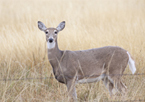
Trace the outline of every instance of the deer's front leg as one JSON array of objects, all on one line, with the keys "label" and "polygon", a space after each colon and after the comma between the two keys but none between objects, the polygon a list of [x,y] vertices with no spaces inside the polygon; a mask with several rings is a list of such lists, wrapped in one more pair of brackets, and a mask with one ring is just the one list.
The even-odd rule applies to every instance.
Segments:
[{"label": "deer's front leg", "polygon": [[69,100],[73,101],[71,102],[77,101],[77,95],[75,87],[75,80],[72,79],[72,80],[67,81],[67,86],[68,92]]}]

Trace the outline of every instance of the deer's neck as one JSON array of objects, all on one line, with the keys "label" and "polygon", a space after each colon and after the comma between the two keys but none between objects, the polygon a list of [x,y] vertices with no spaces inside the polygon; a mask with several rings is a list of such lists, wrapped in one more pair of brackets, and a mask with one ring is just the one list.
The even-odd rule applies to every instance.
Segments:
[{"label": "deer's neck", "polygon": [[63,51],[61,51],[58,47],[57,40],[54,45],[52,43],[52,46],[55,46],[52,48],[50,48],[51,44],[50,46],[48,42],[47,45],[47,47],[50,47],[46,49],[48,49],[48,58],[50,63],[56,63],[56,61],[60,61]]}]

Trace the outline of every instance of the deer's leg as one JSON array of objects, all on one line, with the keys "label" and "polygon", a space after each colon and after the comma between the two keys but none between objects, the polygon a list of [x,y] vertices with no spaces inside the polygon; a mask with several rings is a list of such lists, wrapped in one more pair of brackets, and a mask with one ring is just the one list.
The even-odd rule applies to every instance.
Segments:
[{"label": "deer's leg", "polygon": [[69,100],[73,102],[76,101],[77,101],[77,96],[75,86],[75,81],[74,80],[71,80],[67,81],[67,86],[68,92]]},{"label": "deer's leg", "polygon": [[113,94],[113,90],[114,86],[112,82],[106,77],[103,79],[104,86],[105,85],[108,90],[110,94],[111,97]]},{"label": "deer's leg", "polygon": [[114,76],[116,77],[112,77],[113,81],[114,81],[114,85],[117,90],[123,94],[125,94],[127,90],[127,88],[122,81],[120,76]]},{"label": "deer's leg", "polygon": [[121,81],[123,80],[120,80],[121,87],[121,91],[124,95],[127,91],[127,88],[123,82]]}]

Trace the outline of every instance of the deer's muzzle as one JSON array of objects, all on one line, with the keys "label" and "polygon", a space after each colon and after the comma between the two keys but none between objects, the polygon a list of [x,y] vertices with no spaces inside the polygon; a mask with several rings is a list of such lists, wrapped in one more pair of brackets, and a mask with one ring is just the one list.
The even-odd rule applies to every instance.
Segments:
[{"label": "deer's muzzle", "polygon": [[48,40],[51,44],[53,41],[53,39],[51,38]]}]

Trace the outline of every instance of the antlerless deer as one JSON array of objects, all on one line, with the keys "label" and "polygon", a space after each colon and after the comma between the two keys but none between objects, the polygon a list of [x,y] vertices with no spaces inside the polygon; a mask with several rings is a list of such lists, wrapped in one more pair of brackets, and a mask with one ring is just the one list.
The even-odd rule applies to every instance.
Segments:
[{"label": "antlerless deer", "polygon": [[102,80],[109,91],[110,95],[114,94],[114,90],[117,90],[124,93],[126,91],[126,87],[123,83],[121,79],[121,77],[124,71],[127,66],[129,63],[129,67],[133,74],[135,73],[136,69],[134,60],[132,59],[130,53],[125,50],[119,47],[115,46],[109,46],[85,50],[75,51],[68,51],[70,50],[61,51],[58,47],[57,38],[59,31],[63,30],[65,26],[65,21],[61,22],[56,28],[46,28],[46,27],[42,22],[38,21],[38,28],[43,31],[45,32],[48,52],[48,58],[51,65],[52,66],[54,75],[56,79],[57,80],[61,83],[65,84],[67,87],[68,91],[68,95],[75,100],[77,99],[77,96],[75,88],[75,84],[80,83],[85,83],[96,82]]}]

